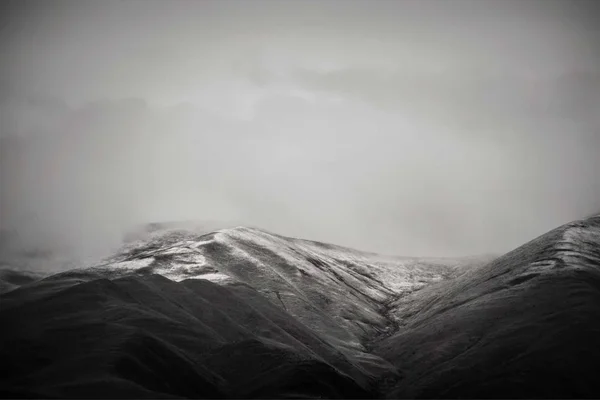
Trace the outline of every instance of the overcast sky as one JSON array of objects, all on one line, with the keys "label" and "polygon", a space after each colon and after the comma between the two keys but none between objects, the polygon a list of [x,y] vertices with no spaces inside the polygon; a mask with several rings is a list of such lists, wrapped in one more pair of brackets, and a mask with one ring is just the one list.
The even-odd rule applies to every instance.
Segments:
[{"label": "overcast sky", "polygon": [[0,223],[33,243],[60,238],[84,249],[117,245],[123,232],[138,223],[182,219],[239,221],[284,234],[386,253],[404,255],[450,256],[505,252],[558,225],[600,211],[600,7],[593,1],[516,0],[278,1],[237,0],[41,1],[3,1],[0,22],[0,90],[1,184]]}]

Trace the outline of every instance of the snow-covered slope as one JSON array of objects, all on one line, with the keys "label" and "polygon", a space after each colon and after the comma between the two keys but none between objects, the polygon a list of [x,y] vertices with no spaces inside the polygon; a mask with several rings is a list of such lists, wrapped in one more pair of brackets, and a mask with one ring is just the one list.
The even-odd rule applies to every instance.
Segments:
[{"label": "snow-covered slope", "polygon": [[92,270],[104,276],[131,272],[159,274],[175,281],[187,279],[204,279],[224,285],[236,282],[248,284],[315,331],[325,335],[345,346],[361,348],[365,339],[384,332],[392,327],[386,312],[386,305],[403,295],[456,274],[456,260],[430,260],[389,257],[321,243],[284,237],[253,228],[238,227],[205,234],[194,235],[188,231],[176,230],[154,237],[151,241],[134,244]]}]

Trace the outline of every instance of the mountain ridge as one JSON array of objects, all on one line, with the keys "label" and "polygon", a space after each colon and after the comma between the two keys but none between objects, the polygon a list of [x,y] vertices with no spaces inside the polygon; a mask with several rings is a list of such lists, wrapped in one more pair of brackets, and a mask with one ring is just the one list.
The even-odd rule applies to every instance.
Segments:
[{"label": "mountain ridge", "polygon": [[588,365],[600,360],[600,296],[600,215],[565,224],[500,257],[469,257],[454,259],[386,256],[303,239],[285,237],[256,228],[239,226],[205,233],[186,230],[170,230],[126,244],[120,251],[89,268],[74,269],[40,279],[32,278],[0,295],[0,323],[8,328],[0,333],[0,356],[9,361],[0,373],[0,388],[8,394],[40,394],[44,397],[100,397],[305,398],[452,398],[593,397],[600,389]]}]

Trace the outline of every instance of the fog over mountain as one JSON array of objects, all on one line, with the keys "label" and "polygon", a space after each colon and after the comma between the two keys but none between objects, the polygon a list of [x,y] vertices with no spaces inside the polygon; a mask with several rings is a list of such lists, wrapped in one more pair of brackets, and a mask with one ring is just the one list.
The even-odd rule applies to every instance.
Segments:
[{"label": "fog over mountain", "polygon": [[0,4],[0,361],[0,398],[407,398],[600,398],[600,308],[600,6],[592,0],[12,0]]},{"label": "fog over mountain", "polygon": [[314,239],[388,254],[446,256],[504,252],[554,227],[600,210],[600,157],[600,92],[598,11],[594,1],[515,0],[481,1],[152,1],[24,1],[2,2],[0,48],[1,226],[28,243],[62,242],[82,253],[104,253],[119,246],[123,233],[140,223],[176,220],[223,220],[265,228],[283,234]]}]

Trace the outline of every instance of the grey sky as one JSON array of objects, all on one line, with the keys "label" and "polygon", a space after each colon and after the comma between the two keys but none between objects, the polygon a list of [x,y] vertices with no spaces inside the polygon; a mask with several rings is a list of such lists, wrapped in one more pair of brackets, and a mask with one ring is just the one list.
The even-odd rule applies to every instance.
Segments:
[{"label": "grey sky", "polygon": [[3,2],[0,43],[1,225],[19,230],[22,237],[35,242],[60,237],[82,248],[113,246],[130,225],[164,219],[217,219],[241,221],[281,233],[387,253],[435,256],[503,252],[559,224],[600,210],[600,22],[600,8],[592,1],[517,0],[271,1],[238,0],[38,1]]}]

